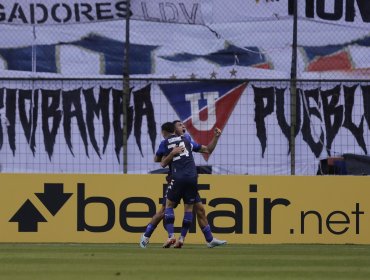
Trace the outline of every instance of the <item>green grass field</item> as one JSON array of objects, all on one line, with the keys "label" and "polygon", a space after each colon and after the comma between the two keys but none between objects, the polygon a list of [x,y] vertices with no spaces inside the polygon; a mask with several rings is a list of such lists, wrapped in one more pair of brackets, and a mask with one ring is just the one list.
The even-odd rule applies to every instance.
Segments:
[{"label": "green grass field", "polygon": [[204,280],[227,279],[370,279],[370,246],[360,245],[229,245],[223,247],[209,249],[202,245],[187,245],[181,249],[162,249],[160,244],[152,244],[146,249],[139,248],[137,244],[117,244],[111,245],[101,244],[0,244],[0,279],[16,280],[21,279],[65,279],[69,280],[80,279],[92,280],[97,279],[159,279],[163,280],[172,279],[200,279]]}]

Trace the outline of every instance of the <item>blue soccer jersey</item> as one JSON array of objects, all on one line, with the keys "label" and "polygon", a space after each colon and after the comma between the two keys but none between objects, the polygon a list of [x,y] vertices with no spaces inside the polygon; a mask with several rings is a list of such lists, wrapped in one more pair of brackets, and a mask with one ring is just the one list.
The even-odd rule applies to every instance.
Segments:
[{"label": "blue soccer jersey", "polygon": [[[156,152],[155,155],[159,157],[163,157],[164,155],[165,150],[163,145],[165,140],[161,140],[163,141],[161,142],[159,147]],[[187,133],[181,136],[183,137],[191,143],[194,147],[201,146],[201,145],[194,141],[191,136]]]},{"label": "blue soccer jersey", "polygon": [[197,177],[197,173],[192,151],[198,152],[201,148],[201,146],[193,141],[189,141],[189,138],[187,137],[173,135],[168,138],[162,141],[160,145],[156,154],[158,156],[165,156],[169,154],[174,147],[179,146],[184,147],[184,152],[174,157],[171,163],[170,168],[171,174],[173,178]]}]

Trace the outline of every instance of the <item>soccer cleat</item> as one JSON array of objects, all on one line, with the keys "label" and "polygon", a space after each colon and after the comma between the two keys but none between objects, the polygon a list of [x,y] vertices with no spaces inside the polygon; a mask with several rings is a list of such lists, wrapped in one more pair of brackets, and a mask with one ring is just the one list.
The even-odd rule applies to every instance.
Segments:
[{"label": "soccer cleat", "polygon": [[163,244],[163,248],[169,248],[173,246],[175,244],[176,240],[175,236],[171,236],[173,237],[168,238],[166,242]]},{"label": "soccer cleat", "polygon": [[140,242],[139,244],[141,248],[146,248],[149,243],[149,238],[147,237],[143,234],[141,236]]},{"label": "soccer cleat", "polygon": [[182,247],[184,243],[183,239],[181,239],[179,238],[176,242],[174,246],[174,248],[182,248]]},{"label": "soccer cleat", "polygon": [[211,242],[207,243],[207,247],[209,248],[213,248],[214,247],[223,245],[227,243],[227,241],[223,240],[218,240],[217,238],[213,238]]}]

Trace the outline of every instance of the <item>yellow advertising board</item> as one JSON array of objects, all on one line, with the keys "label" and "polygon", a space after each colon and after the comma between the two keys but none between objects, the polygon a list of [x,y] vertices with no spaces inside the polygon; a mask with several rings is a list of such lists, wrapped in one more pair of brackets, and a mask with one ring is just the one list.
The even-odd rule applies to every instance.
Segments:
[{"label": "yellow advertising board", "polygon": [[[294,176],[242,176],[200,175],[199,179],[201,195],[213,234],[220,239],[225,239],[230,243],[254,243],[258,244],[291,243],[339,243],[370,244],[370,179],[365,176]],[[55,175],[35,174],[1,174],[0,219],[0,242],[15,242],[138,243],[140,237],[153,214],[162,207],[160,203],[166,185],[164,175],[75,175],[61,174]],[[198,226],[194,224],[186,239],[186,243],[205,243],[204,237]],[[168,237],[161,223],[151,238],[152,243],[161,243]],[[175,212],[175,227],[181,227],[184,206],[179,205]]]}]

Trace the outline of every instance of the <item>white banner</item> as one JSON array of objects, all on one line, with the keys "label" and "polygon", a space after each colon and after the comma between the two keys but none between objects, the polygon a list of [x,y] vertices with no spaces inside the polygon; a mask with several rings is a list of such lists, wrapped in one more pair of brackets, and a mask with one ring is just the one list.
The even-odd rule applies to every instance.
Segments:
[{"label": "white banner", "polygon": [[[158,0],[131,0],[130,11],[131,19],[137,20],[167,23],[198,24],[216,24],[234,22],[277,21],[285,19],[292,19],[294,9],[292,0],[277,1],[247,0],[234,0],[230,1],[218,0],[170,0],[166,1]],[[127,0],[91,0],[87,1],[75,0],[54,0],[39,2],[35,1],[19,2],[15,0],[10,0],[0,4],[0,23],[11,24],[34,24],[32,25],[79,23],[124,19],[127,13]],[[299,19],[317,21],[333,24],[368,28],[370,21],[370,2],[365,0],[303,0],[298,2],[298,13]]]},{"label": "white banner", "polygon": [[[14,0],[10,0],[0,4],[0,24],[26,25],[24,24],[38,25],[87,23],[125,19],[128,10],[126,0],[90,0],[86,1],[76,0],[53,0],[40,2],[34,1],[21,2]],[[170,23],[203,24],[201,8],[201,0],[189,0],[185,1],[179,0],[164,1],[156,0],[132,0],[130,8],[130,18],[133,20],[138,20]]]},{"label": "white banner", "polygon": [[265,21],[270,20],[277,21],[288,17],[291,18],[289,14],[289,8],[292,8],[289,0],[277,1],[255,0],[234,0],[230,1],[216,0],[205,1],[201,11],[204,13],[205,22],[208,24],[214,24],[232,22],[242,22]]},{"label": "white banner", "polygon": [[58,24],[81,23],[102,21],[124,19],[127,11],[127,0],[88,0],[84,1],[78,0],[59,0],[37,1],[24,1],[8,0],[2,2],[0,5],[0,24],[26,24],[37,25]]},{"label": "white banner", "polygon": [[133,13],[132,19],[137,20],[141,20],[168,23],[196,24],[204,24],[201,8],[204,1],[200,0],[169,0],[165,1],[161,0],[131,0],[131,10]]},{"label": "white banner", "polygon": [[[219,37],[202,25],[195,24],[149,23],[141,21],[131,21],[130,26],[130,73],[132,77],[171,78],[200,78],[225,79],[234,78],[257,79],[289,79],[292,59],[292,29],[290,20],[262,20],[257,22],[225,23],[211,26]],[[125,40],[125,20],[116,20],[89,24],[38,25],[34,30],[28,25],[16,25],[0,24],[0,32],[3,38],[0,43],[0,70],[60,74],[64,76],[85,77],[103,75],[122,75]],[[322,22],[305,20],[299,23],[299,45],[297,55],[297,78],[319,79],[368,79],[370,71],[370,37],[367,29],[328,24]],[[281,1],[268,2],[261,1],[253,7],[270,7],[280,8]],[[189,16],[195,3],[185,7]],[[155,2],[146,3],[147,8]],[[202,18],[192,17],[196,22]],[[233,5],[224,9],[233,9]]]},{"label": "white banner", "polygon": [[[206,5],[203,10],[206,23],[246,22],[255,21],[266,21],[271,20],[278,21],[288,18],[291,20],[294,13],[293,0],[277,0],[273,1],[259,0],[236,0],[227,2],[222,0],[213,0],[211,4]],[[323,22],[331,24],[362,27],[369,28],[370,18],[370,1],[364,0],[299,0],[298,3],[298,12],[299,20],[307,20]],[[211,5],[213,7],[205,9]]]},{"label": "white banner", "polygon": [[365,28],[369,31],[370,23],[370,1],[366,0],[315,0],[317,1],[309,0],[299,1],[299,7],[298,14],[301,19],[312,20],[322,22],[329,24],[343,25],[351,27],[360,27]]}]

